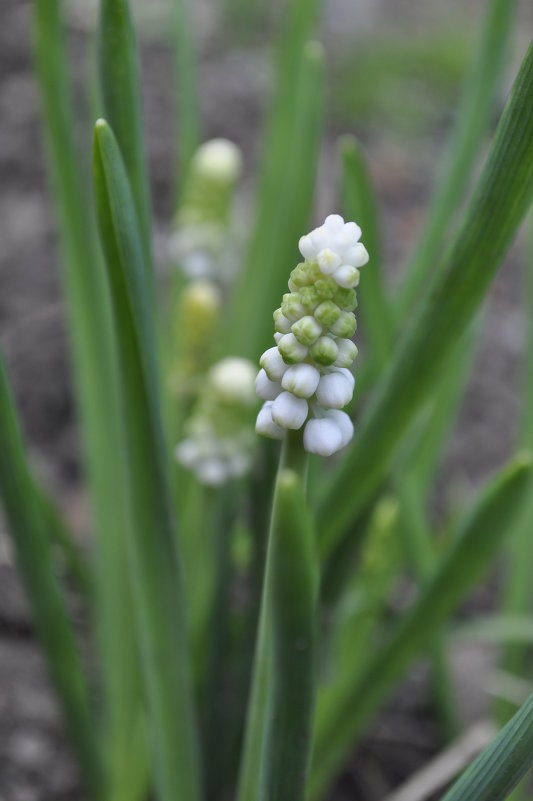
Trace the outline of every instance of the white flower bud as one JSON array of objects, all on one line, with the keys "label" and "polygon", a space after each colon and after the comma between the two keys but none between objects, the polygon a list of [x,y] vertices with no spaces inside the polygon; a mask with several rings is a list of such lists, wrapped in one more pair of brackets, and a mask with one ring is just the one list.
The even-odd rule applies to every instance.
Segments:
[{"label": "white flower bud", "polygon": [[316,392],[317,399],[322,406],[329,408],[341,409],[348,404],[353,395],[353,389],[348,379],[337,372],[323,375],[319,382]]},{"label": "white flower bud", "polygon": [[305,259],[312,261],[316,258],[317,252],[316,248],[313,244],[309,235],[305,235],[300,238],[299,243],[299,248],[300,252]]},{"label": "white flower bud", "polygon": [[266,402],[258,414],[255,427],[256,432],[261,435],[273,439],[283,439],[286,430],[275,423],[272,418],[272,402]]},{"label": "white flower bud", "polygon": [[284,361],[288,364],[295,364],[301,362],[307,356],[308,348],[300,343],[292,333],[283,336],[278,343],[278,347]]},{"label": "white flower bud", "polygon": [[256,392],[259,397],[265,400],[274,400],[282,390],[280,383],[271,381],[268,377],[264,369],[261,369],[257,375],[255,385]]},{"label": "white flower bud", "polygon": [[338,350],[338,354],[334,364],[338,367],[346,368],[350,367],[357,355],[358,351],[354,343],[348,339],[338,339],[337,342]]},{"label": "white flower bud", "polygon": [[176,446],[174,453],[177,460],[184,466],[190,469],[196,466],[201,455],[200,448],[195,440],[187,438],[185,439]]},{"label": "white flower bud", "polygon": [[292,323],[288,318],[283,315],[281,308],[275,310],[273,314],[274,322],[276,331],[283,334],[290,333]]},{"label": "white flower bud", "polygon": [[327,216],[324,223],[324,227],[331,231],[338,231],[345,227],[344,220],[342,216],[337,214],[332,214]]},{"label": "white flower bud", "polygon": [[318,260],[319,268],[323,274],[330,275],[334,273],[341,264],[341,260],[339,255],[329,248],[325,248],[318,253]]},{"label": "white flower bud", "polygon": [[355,384],[355,377],[351,371],[347,368],[343,368],[337,367],[334,371],[339,373],[345,376],[349,381],[352,387],[353,388]]},{"label": "white flower bud", "polygon": [[275,345],[264,352],[260,359],[260,365],[265,371],[268,377],[272,381],[280,381],[282,377],[288,368],[281,355],[278,349]]},{"label": "white flower bud", "polygon": [[302,398],[298,398],[287,391],[283,391],[274,401],[272,407],[272,419],[276,423],[284,428],[291,429],[299,429],[304,423],[308,413],[308,405],[306,400]]},{"label": "white flower bud", "polygon": [[200,481],[207,485],[214,486],[218,486],[225,482],[229,476],[227,467],[224,461],[217,459],[207,459],[197,466],[195,471]]},{"label": "white flower bud", "polygon": [[228,357],[215,364],[209,372],[209,380],[213,389],[221,400],[227,403],[235,403],[249,405],[254,405],[256,401],[254,390],[254,380],[256,372],[254,365],[246,359],[235,357]]},{"label": "white flower bud", "polygon": [[341,447],[345,447],[350,442],[353,437],[354,431],[353,423],[347,413],[336,409],[330,409],[325,412],[327,418],[333,420],[340,430],[341,431],[342,439]]},{"label": "white flower bud", "polygon": [[343,264],[334,272],[333,277],[337,284],[345,288],[354,288],[358,286],[360,277],[359,269],[348,264]]},{"label": "white flower bud", "polygon": [[289,367],[283,376],[281,383],[283,388],[298,397],[307,398],[311,397],[315,392],[320,379],[320,373],[316,368],[309,364],[304,363]]},{"label": "white flower bud", "polygon": [[343,259],[345,263],[357,268],[365,265],[369,260],[369,255],[366,249],[362,243],[359,242],[345,252]]},{"label": "white flower bud", "polygon": [[283,335],[283,334],[279,332],[275,332],[273,336],[275,342],[278,344]]},{"label": "white flower bud", "polygon": [[320,419],[310,419],[307,423],[304,430],[304,447],[306,451],[323,456],[330,456],[342,447],[342,434],[338,425],[331,419],[324,418]]},{"label": "white flower bud", "polygon": [[194,155],[192,167],[213,180],[231,184],[235,182],[240,174],[242,162],[241,153],[235,144],[227,139],[217,138],[204,143],[199,147]]}]

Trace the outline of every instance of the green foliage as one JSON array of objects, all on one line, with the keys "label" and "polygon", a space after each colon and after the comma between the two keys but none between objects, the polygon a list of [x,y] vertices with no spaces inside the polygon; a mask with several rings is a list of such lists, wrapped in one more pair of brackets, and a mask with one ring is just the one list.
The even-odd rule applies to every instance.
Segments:
[{"label": "green foliage", "polygon": [[[403,89],[423,82],[425,96],[455,97],[457,84],[471,62],[452,140],[400,289],[391,291],[383,277],[386,248],[382,240],[379,202],[363,147],[352,135],[340,138],[338,198],[344,215],[362,226],[370,261],[358,288],[366,358],[358,380],[355,441],[328,473],[314,456],[309,471],[301,430],[285,433],[279,466],[275,443],[255,448],[251,427],[253,397],[240,416],[249,433],[250,474],[214,488],[181,465],[170,471],[169,455],[192,412],[212,404],[221,420],[234,421],[230,400],[219,401],[207,392],[206,373],[214,357],[257,356],[272,340],[272,315],[292,276],[276,325],[286,334],[284,355],[321,340],[320,333],[341,322],[353,334],[353,317],[324,301],[314,321],[300,310],[316,298],[307,278],[320,268],[311,260],[298,267],[298,238],[309,228],[324,127],[326,83],[323,46],[313,40],[321,7],[318,0],[288,0],[275,49],[275,82],[242,267],[233,284],[200,284],[199,298],[210,298],[221,325],[206,318],[205,360],[194,357],[186,388],[172,366],[187,342],[202,337],[202,322],[194,303],[189,314],[161,324],[151,253],[153,230],[143,135],[136,37],[127,0],[101,0],[96,39],[103,118],[94,126],[92,187],[86,186],[74,137],[75,124],[60,5],[57,0],[35,0],[36,63],[54,199],[62,247],[63,276],[91,517],[94,558],[87,560],[76,547],[55,500],[43,490],[28,463],[3,364],[0,363],[0,492],[18,565],[88,793],[98,801],[139,801],[153,794],[159,801],[319,801],[389,695],[418,658],[429,655],[433,670],[435,709],[445,738],[457,730],[446,649],[460,639],[503,645],[503,668],[524,676],[531,644],[531,460],[526,454],[514,458],[480,491],[469,511],[455,511],[456,524],[443,536],[443,520],[432,520],[435,478],[471,368],[482,320],[482,301],[533,198],[533,45],[529,48],[508,99],[482,173],[448,247],[443,250],[476,165],[497,98],[515,3],[489,0],[479,45],[472,56],[470,41],[444,36],[437,40],[362,43],[350,58],[350,83],[342,79],[332,92],[343,112],[357,110],[357,122],[417,117],[420,96]],[[504,799],[532,762],[531,698],[449,792],[445,799]],[[164,34],[173,43],[177,95],[178,210],[183,209],[183,184],[203,127],[191,3],[173,0]],[[503,603],[486,617],[457,624],[451,618],[464,599],[494,564],[505,542],[510,557]],[[78,655],[60,580],[67,576],[82,591],[99,667],[89,679]],[[517,450],[533,449],[533,337],[528,329],[523,421]],[[261,4],[231,3],[235,28],[266,18]],[[320,282],[326,296],[352,310],[358,299],[332,277]],[[188,276],[171,276],[172,311],[197,287]],[[416,597],[407,611],[397,614],[394,590],[414,576]],[[231,241],[230,186],[223,199],[226,231],[202,231],[221,245]],[[310,352],[321,364],[336,358],[322,343]],[[240,380],[231,373],[219,394],[235,392]],[[200,206],[217,201],[198,183]],[[194,432],[207,451],[213,431]],[[178,227],[178,237],[198,235],[192,224]],[[508,705],[497,709],[503,723],[511,712]],[[529,317],[532,290],[524,293]]]}]

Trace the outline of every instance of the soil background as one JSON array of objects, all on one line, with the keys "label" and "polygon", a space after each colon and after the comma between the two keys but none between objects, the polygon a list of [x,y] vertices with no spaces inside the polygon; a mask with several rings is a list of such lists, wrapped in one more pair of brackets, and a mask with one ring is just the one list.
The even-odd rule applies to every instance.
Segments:
[{"label": "soil background", "polygon": [[[52,205],[47,185],[38,100],[31,55],[31,1],[2,0],[0,32],[0,336],[32,458],[82,538],[86,516],[85,500],[80,489],[80,461]],[[375,96],[357,94],[364,79],[354,68],[369,63],[373,46],[383,52],[422,43],[461,41],[468,59],[468,45],[478,33],[484,4],[481,0],[440,3],[435,0],[327,0],[321,35],[329,68],[329,120],[324,143],[316,205],[316,220],[334,208],[337,188],[336,139],[341,133],[355,132],[363,142],[382,206],[388,280],[394,285],[421,224],[453,120],[460,91],[461,65],[451,65],[439,88],[407,70],[406,96],[399,101],[390,80],[407,62],[401,51],[381,68],[387,80],[377,84]],[[16,575],[6,533],[0,521],[0,801],[82,801],[78,776],[36,642],[30,615]],[[455,431],[449,442],[435,496],[435,512],[462,504],[513,449],[520,411],[520,369],[524,338],[523,277],[526,261],[522,235],[511,250],[490,291],[481,346]],[[278,30],[275,19],[252,35],[223,25],[217,4],[203,1],[194,4],[201,62],[201,100],[206,137],[226,136],[242,146],[246,163],[240,201],[245,207],[260,153],[261,131],[271,89],[271,46]],[[372,728],[332,797],[336,801],[382,799],[441,747],[428,696],[426,665],[418,665]],[[156,223],[156,244],[162,253],[172,214],[175,144],[172,57],[164,36],[165,2],[138,4],[146,140]],[[95,16],[94,2],[67,3],[73,80],[79,112],[80,151],[89,154],[90,120],[85,90],[89,68],[89,39]],[[488,702],[486,686],[495,656],[490,649],[470,646],[452,654],[464,721],[473,722],[485,713]],[[521,0],[503,99],[533,31],[533,9],[527,0]],[[495,577],[475,594],[471,609],[491,609],[499,584]],[[359,97],[358,106],[351,107],[351,95]],[[388,94],[382,103],[379,86]]]}]

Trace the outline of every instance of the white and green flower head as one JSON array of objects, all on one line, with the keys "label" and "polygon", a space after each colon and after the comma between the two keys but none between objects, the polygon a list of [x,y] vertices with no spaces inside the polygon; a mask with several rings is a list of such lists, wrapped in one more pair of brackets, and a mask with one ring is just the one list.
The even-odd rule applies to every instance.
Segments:
[{"label": "white and green flower head", "polygon": [[329,456],[348,444],[353,435],[353,425],[348,415],[342,410],[353,397],[354,378],[350,368],[358,351],[352,339],[356,329],[356,320],[353,311],[357,306],[356,289],[360,277],[359,268],[368,262],[369,256],[360,239],[362,230],[353,222],[346,222],[340,215],[329,215],[323,225],[300,239],[299,248],[305,260],[292,271],[289,282],[290,292],[284,295],[281,307],[274,312],[275,346],[264,352],[260,360],[261,369],[256,378],[256,393],[265,401],[256,421],[256,432],[268,437],[282,439],[287,429],[304,429],[303,445],[308,452]]},{"label": "white and green flower head", "polygon": [[257,398],[254,390],[255,368],[251,362],[245,359],[231,357],[221,360],[208,371],[203,389],[194,412],[185,425],[186,437],[176,446],[175,455],[181,464],[194,472],[200,482],[213,486],[220,485],[231,479],[245,475],[252,463],[254,440],[252,422],[257,406]]},{"label": "white and green flower head", "polygon": [[193,156],[185,184],[182,201],[176,217],[176,227],[169,244],[170,257],[189,279],[214,279],[225,283],[233,274],[236,261],[233,257],[235,248],[231,233],[231,209],[235,187],[241,172],[242,160],[240,149],[227,139],[214,139],[201,145]]}]

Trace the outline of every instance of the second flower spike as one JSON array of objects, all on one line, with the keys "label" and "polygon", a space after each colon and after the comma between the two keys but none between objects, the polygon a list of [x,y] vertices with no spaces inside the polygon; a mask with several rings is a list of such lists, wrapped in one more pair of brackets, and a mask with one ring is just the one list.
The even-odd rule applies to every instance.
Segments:
[{"label": "second flower spike", "polygon": [[304,447],[308,452],[329,456],[344,447],[353,437],[353,426],[347,414],[341,410],[348,404],[353,395],[354,381],[350,368],[357,354],[357,349],[351,339],[356,329],[354,310],[357,305],[356,289],[360,278],[359,268],[368,262],[369,256],[360,240],[361,230],[354,222],[347,222],[339,215],[329,215],[321,226],[299,240],[299,248],[304,260],[291,273],[288,286],[290,291],[284,295],[280,308],[274,312],[275,346],[265,351],[260,360],[261,369],[256,380],[256,392],[265,402],[257,418],[256,431],[266,437],[282,439],[287,429],[299,429],[304,426]]}]

